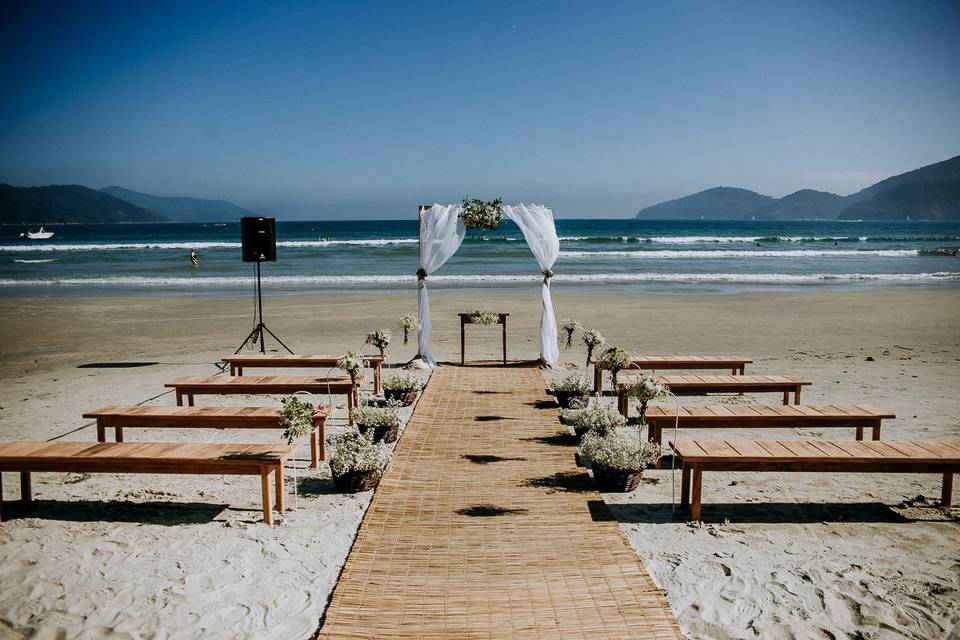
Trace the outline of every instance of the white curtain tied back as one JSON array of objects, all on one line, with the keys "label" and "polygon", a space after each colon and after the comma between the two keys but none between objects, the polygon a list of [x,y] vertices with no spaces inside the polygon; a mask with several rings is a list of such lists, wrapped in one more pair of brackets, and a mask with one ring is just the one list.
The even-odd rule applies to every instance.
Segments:
[{"label": "white curtain tied back", "polygon": [[[466,234],[466,226],[460,217],[461,205],[442,205],[436,204],[422,212],[420,232],[420,255],[418,267],[418,314],[421,327],[418,333],[419,356],[431,367],[437,364],[429,351],[429,338],[432,327],[429,310],[429,301],[426,283],[427,277],[438,269],[457,252]],[[541,359],[548,364],[559,362],[559,350],[556,323],[549,283],[553,266],[559,254],[559,240],[557,236],[552,211],[543,205],[520,205],[514,206],[503,206],[504,214],[518,225],[544,276],[541,292],[542,296],[541,339]]]}]

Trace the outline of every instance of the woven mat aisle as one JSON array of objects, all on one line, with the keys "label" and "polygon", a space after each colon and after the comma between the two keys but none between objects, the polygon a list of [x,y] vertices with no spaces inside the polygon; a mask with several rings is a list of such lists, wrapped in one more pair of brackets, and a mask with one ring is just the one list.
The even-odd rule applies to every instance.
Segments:
[{"label": "woven mat aisle", "polygon": [[368,510],[331,601],[319,638],[408,638],[437,639],[470,638],[682,638],[666,600],[606,510],[588,475],[574,464],[574,450],[568,438],[561,435],[556,410],[537,369],[512,367],[440,367],[435,371]]}]

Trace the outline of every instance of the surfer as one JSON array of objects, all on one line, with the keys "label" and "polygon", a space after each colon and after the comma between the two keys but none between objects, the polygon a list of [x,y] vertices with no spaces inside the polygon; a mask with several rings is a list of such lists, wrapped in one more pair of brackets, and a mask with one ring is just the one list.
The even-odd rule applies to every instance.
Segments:
[{"label": "surfer", "polygon": [[197,253],[195,249],[191,249],[190,254],[190,258],[193,269],[199,267],[199,258]]}]

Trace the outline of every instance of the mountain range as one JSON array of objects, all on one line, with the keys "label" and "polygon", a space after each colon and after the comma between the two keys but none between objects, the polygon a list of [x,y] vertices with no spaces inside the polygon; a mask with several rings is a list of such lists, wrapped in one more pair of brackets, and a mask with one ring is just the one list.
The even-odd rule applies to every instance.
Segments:
[{"label": "mountain range", "polygon": [[746,189],[730,187],[716,187],[677,199],[664,202],[643,209],[635,216],[640,219],[807,219],[960,220],[960,155],[949,159],[885,179],[858,192],[847,196],[809,189],[803,189],[780,198],[775,198]]},{"label": "mountain range", "polygon": [[19,187],[0,183],[0,224],[102,223],[185,222],[221,222],[236,221],[239,217],[257,215],[250,211],[224,200],[213,200],[185,197],[161,197],[117,187],[108,187],[99,191],[80,185],[54,185],[39,187]]}]

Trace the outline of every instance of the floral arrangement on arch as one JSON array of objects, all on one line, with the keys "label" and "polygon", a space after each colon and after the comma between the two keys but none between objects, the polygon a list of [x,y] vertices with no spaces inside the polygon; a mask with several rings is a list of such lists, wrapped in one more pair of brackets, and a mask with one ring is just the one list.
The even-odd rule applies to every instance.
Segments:
[{"label": "floral arrangement on arch", "polygon": [[476,310],[469,314],[469,317],[472,323],[487,326],[497,324],[499,320],[499,314],[495,312]]},{"label": "floral arrangement on arch", "polygon": [[421,324],[416,314],[405,314],[399,318],[399,325],[403,331],[403,344],[408,344],[409,338],[409,334],[414,331],[418,331],[421,327]]},{"label": "floral arrangement on arch", "polygon": [[460,215],[468,229],[484,229],[493,230],[500,226],[503,218],[502,197],[492,201],[485,201],[478,199],[472,199],[468,197],[463,199]]}]

